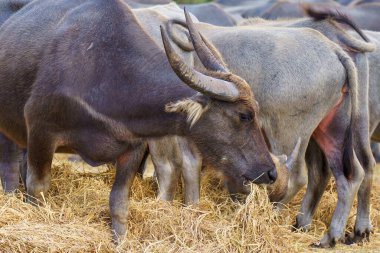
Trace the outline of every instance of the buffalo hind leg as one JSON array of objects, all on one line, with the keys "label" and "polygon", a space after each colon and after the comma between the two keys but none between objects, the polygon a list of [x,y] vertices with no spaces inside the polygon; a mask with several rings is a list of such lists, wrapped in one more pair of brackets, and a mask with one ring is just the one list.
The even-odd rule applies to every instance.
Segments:
[{"label": "buffalo hind leg", "polygon": [[345,243],[350,244],[362,241],[364,239],[368,239],[370,234],[373,229],[370,218],[370,201],[371,191],[373,180],[373,175],[374,167],[376,163],[373,156],[370,146],[368,132],[366,132],[364,127],[357,127],[358,131],[359,131],[356,135],[355,151],[357,155],[359,161],[363,168],[365,173],[364,178],[360,186],[358,193],[358,199],[356,220],[354,230],[346,239]]},{"label": "buffalo hind leg", "polygon": [[338,195],[338,201],[331,222],[330,226],[328,231],[319,243],[314,245],[318,247],[333,247],[343,236],[349,214],[353,204],[353,201],[357,193],[364,176],[364,171],[356,156],[352,140],[352,130],[351,132],[352,123],[350,119],[347,115],[350,110],[349,106],[348,93],[343,92],[340,100],[322,121],[314,132],[313,137],[326,156],[327,161],[331,169],[336,182],[336,186]]},{"label": "buffalo hind leg", "polygon": [[370,218],[370,198],[373,179],[373,166],[367,166],[365,170],[364,178],[359,188],[358,195],[357,214],[355,223],[354,230],[346,239],[345,243],[350,244],[362,241],[364,239],[369,239],[369,236],[373,229]]},{"label": "buffalo hind leg", "polygon": [[334,162],[328,159],[331,165],[332,171],[336,181],[337,190],[338,194],[338,202],[333,214],[330,226],[328,231],[319,243],[315,244],[315,246],[320,247],[331,247],[335,246],[336,242],[340,240],[343,236],[349,213],[353,204],[353,202],[364,176],[364,171],[356,157],[354,152],[354,165],[355,169],[351,179],[347,179],[340,167],[339,161]]},{"label": "buffalo hind leg", "polygon": [[309,145],[306,151],[306,160],[308,171],[308,181],[307,190],[305,195],[302,201],[300,213],[296,216],[296,224],[293,226],[297,229],[307,230],[311,223],[313,216],[328,183],[331,175],[330,170],[325,157],[321,150],[313,139],[310,139]]},{"label": "buffalo hind leg", "polygon": [[146,143],[142,143],[136,145],[131,151],[127,151],[118,158],[116,164],[116,173],[115,178],[110,195],[110,209],[112,221],[112,227],[114,234],[113,238],[116,243],[123,239],[126,234],[127,227],[128,207],[128,200],[131,186],[138,170],[144,157],[146,149]]},{"label": "buffalo hind leg", "polygon": [[[373,176],[373,172],[376,162],[371,150],[370,137],[368,129],[370,129],[372,134],[373,128],[379,123],[373,122],[370,123],[368,107],[368,66],[367,57],[362,54],[352,54],[358,70],[358,80],[360,80],[360,87],[358,90],[358,97],[361,106],[358,107],[358,118],[355,122],[354,142],[355,152],[358,159],[364,170],[365,175],[358,192],[358,200],[356,220],[354,230],[351,235],[346,238],[346,243],[350,244],[361,241],[362,239],[367,238],[372,230],[372,225],[370,219],[370,199]],[[376,134],[372,136],[376,138]]]}]

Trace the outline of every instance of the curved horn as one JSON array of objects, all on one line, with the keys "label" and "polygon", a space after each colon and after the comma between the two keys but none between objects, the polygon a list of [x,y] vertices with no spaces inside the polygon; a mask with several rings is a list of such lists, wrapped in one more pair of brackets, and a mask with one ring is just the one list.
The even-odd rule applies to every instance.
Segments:
[{"label": "curved horn", "polygon": [[167,57],[172,68],[179,78],[189,86],[195,90],[200,92],[210,97],[220,100],[230,102],[236,101],[239,97],[240,93],[234,83],[222,80],[205,75],[193,69],[186,64],[173,49],[169,41],[168,35],[165,31],[162,26],[160,26],[162,39]]},{"label": "curved horn", "polygon": [[184,11],[187,25],[194,48],[198,56],[202,63],[206,68],[207,69],[214,71],[224,72],[225,73],[229,73],[229,72],[228,68],[218,61],[213,52],[216,50],[211,50],[210,47],[211,46],[209,42],[205,43],[205,38],[197,31],[191,18],[189,14],[184,7]]},{"label": "curved horn", "polygon": [[286,163],[286,167],[291,171],[294,165],[295,161],[296,161],[299,154],[300,147],[301,143],[301,138],[299,137],[295,146],[289,158],[287,159]]},{"label": "curved horn", "polygon": [[188,34],[186,34],[188,38],[188,41],[184,41],[180,39],[174,29],[175,25],[179,25],[186,29],[187,31],[187,25],[185,21],[174,19],[172,19],[168,21],[167,22],[165,26],[165,27],[169,37],[179,48],[185,51],[190,52],[194,51],[194,48],[190,38]]}]

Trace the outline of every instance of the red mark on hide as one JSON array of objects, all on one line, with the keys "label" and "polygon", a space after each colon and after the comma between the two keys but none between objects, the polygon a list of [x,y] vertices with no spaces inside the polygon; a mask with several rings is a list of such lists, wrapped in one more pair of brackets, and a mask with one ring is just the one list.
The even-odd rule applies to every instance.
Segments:
[{"label": "red mark on hide", "polygon": [[126,163],[129,159],[129,152],[126,152],[124,153],[118,157],[117,162],[119,165],[122,165]]}]

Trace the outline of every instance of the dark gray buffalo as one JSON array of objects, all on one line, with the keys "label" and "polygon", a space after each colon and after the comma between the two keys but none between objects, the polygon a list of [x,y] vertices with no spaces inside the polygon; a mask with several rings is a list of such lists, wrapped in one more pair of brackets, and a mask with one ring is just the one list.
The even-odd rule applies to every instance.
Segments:
[{"label": "dark gray buffalo", "polygon": [[[0,178],[4,192],[10,192],[18,188],[19,182],[19,167],[23,171],[21,167],[23,158],[23,152],[17,148],[15,144],[6,137],[0,133]],[[0,0],[0,26],[11,16],[31,1],[32,0]]]},{"label": "dark gray buffalo", "polygon": [[[338,6],[334,3],[318,4],[312,4],[317,8],[335,9],[340,12],[348,16],[362,29],[372,30],[376,31],[380,31],[380,3],[367,3],[358,5],[348,6]],[[308,15],[303,11],[302,3],[289,1],[280,1],[274,5],[262,14],[261,17],[272,20],[278,19],[291,18],[300,18]],[[247,12],[244,17],[251,17]]]},{"label": "dark gray buffalo", "polygon": [[222,170],[226,176],[237,182],[252,181],[259,177],[258,183],[270,183],[276,181],[277,173],[257,122],[258,106],[247,83],[219,63],[206,47],[199,48],[198,52],[208,70],[205,75],[188,66],[173,50],[164,29],[162,33],[166,54],[144,31],[127,5],[122,1],[37,0],[27,5],[6,21],[0,29],[0,131],[21,147],[28,147],[28,167],[26,185],[29,201],[40,198],[49,188],[51,176],[51,163],[54,152],[68,151],[80,154],[85,161],[94,164],[116,161],[116,175],[110,197],[110,207],[113,229],[118,237],[126,233],[129,189],[145,151],[144,138],[172,135],[186,136],[195,143],[203,158],[213,166]]},{"label": "dark gray buffalo", "polygon": [[[343,49],[314,29],[306,28],[302,25],[291,27],[262,27],[263,22],[255,25],[233,28],[223,28],[200,23],[194,26],[201,31],[204,37],[211,41],[224,59],[228,67],[250,82],[261,107],[261,123],[274,154],[289,154],[294,146],[298,137],[302,137],[299,154],[290,173],[287,192],[281,202],[288,202],[307,181],[305,166],[305,153],[311,137],[323,152],[337,182],[338,192],[338,203],[332,219],[329,231],[317,246],[330,247],[343,237],[344,229],[354,198],[359,190],[360,208],[362,212],[358,213],[357,222],[362,226],[359,231],[370,224],[366,209],[369,205],[367,193],[374,162],[370,149],[368,134],[368,77],[367,58],[355,54],[355,61],[362,71],[357,75],[357,70],[353,61]],[[373,51],[376,46],[345,34],[338,38],[350,44],[353,49],[357,48],[363,51]],[[311,187],[311,193],[319,195],[325,187],[326,180],[317,192],[317,184]],[[181,46],[184,50],[192,46],[183,40]],[[311,169],[315,175],[319,177],[319,169]],[[358,78],[362,87],[357,89]],[[200,64],[196,62],[196,66],[201,68]],[[349,55],[355,51],[348,51]],[[307,198],[304,202],[311,202]],[[229,186],[235,183],[230,181]],[[175,32],[170,34],[175,36]]]}]

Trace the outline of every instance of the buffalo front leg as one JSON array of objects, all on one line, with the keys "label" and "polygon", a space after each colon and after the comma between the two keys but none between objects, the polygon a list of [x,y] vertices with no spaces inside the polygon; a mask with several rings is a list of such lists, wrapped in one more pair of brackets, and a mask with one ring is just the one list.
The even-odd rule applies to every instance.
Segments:
[{"label": "buffalo front leg", "polygon": [[307,190],[305,195],[302,201],[300,213],[296,216],[296,223],[294,227],[298,229],[300,228],[306,230],[310,226],[313,216],[318,205],[324,192],[331,175],[330,170],[325,157],[321,150],[313,139],[311,139],[308,147],[306,153],[306,160],[308,171],[308,181]]},{"label": "buffalo front leg", "polygon": [[116,243],[123,239],[126,233],[127,227],[128,205],[129,192],[136,174],[144,157],[145,152],[146,148],[146,143],[143,144],[139,144],[134,147],[133,150],[127,152],[118,157],[116,164],[116,173],[115,178],[110,195],[110,209],[112,221],[112,227],[114,234],[113,238]]},{"label": "buffalo front leg", "polygon": [[180,175],[182,163],[182,159],[179,148],[178,144],[177,137],[164,137],[162,138],[148,141],[149,147],[149,151],[151,155],[152,161],[155,168],[155,173],[157,178],[159,191],[158,194],[158,198],[162,200],[169,201],[173,201],[178,183]]},{"label": "buffalo front leg", "polygon": [[200,198],[200,175],[202,163],[202,159],[195,145],[186,140],[183,137],[179,142],[179,146],[181,150],[182,156],[182,175],[184,180],[185,192],[185,203],[186,205],[198,203]]},{"label": "buffalo front leg", "polygon": [[16,144],[11,141],[6,137],[2,134],[0,134],[0,177],[2,185],[4,192],[10,192],[14,191],[18,188],[19,184],[19,167],[20,159],[22,155],[22,151],[18,148]]},{"label": "buffalo front leg", "polygon": [[48,131],[43,131],[31,129],[28,134],[28,150],[27,155],[28,159],[27,164],[28,165],[26,179],[27,201],[33,204],[38,204],[42,203],[43,198],[46,194],[50,186],[51,176],[51,166],[53,157],[55,150],[55,145],[51,137],[50,139]]},{"label": "buffalo front leg", "polygon": [[165,158],[160,157],[156,157],[152,154],[152,160],[155,167],[156,174],[157,178],[159,191],[158,196],[159,199],[167,201],[173,201],[178,183],[180,176],[180,165],[174,165],[169,161]]}]

